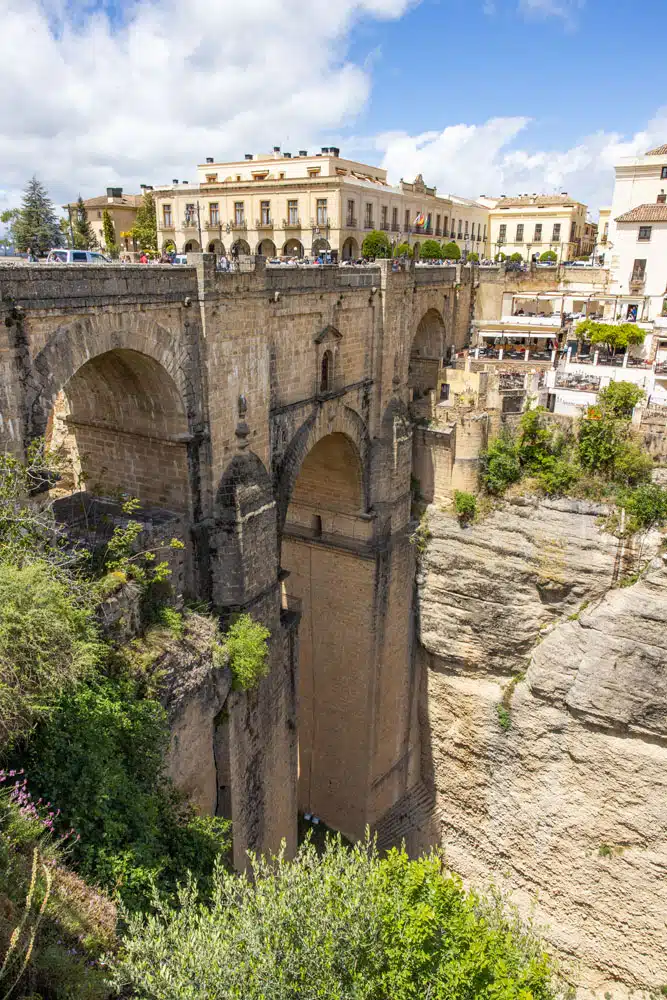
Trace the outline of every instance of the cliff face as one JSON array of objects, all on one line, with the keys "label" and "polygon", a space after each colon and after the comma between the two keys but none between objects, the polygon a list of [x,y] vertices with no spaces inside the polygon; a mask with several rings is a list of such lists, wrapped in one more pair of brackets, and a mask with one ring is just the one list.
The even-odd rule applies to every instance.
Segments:
[{"label": "cliff face", "polygon": [[[422,650],[422,780],[436,795],[432,832],[443,845],[450,865],[473,883],[495,878],[541,924],[581,997],[609,995],[616,1000],[667,984],[667,628],[667,568],[657,556],[648,575],[631,587],[609,589],[624,565],[616,540],[600,531],[596,507],[566,501],[507,506],[465,531],[448,514],[430,514],[432,537],[422,560],[419,593]],[[508,674],[522,671],[526,678],[509,684]]]}]

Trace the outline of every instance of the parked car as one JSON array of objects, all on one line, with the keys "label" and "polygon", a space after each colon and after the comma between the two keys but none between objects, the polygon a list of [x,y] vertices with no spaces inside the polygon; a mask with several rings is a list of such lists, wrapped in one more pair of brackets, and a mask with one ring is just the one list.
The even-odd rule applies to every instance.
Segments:
[{"label": "parked car", "polygon": [[110,259],[101,253],[93,251],[61,248],[51,249],[46,259],[46,263],[77,263],[94,264],[111,263]]}]

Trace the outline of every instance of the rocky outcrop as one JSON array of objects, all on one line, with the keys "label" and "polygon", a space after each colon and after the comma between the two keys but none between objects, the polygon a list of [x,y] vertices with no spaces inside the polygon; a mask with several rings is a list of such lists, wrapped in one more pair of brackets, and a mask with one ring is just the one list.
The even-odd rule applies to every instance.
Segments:
[{"label": "rocky outcrop", "polygon": [[494,672],[514,672],[527,668],[531,651],[542,629],[564,615],[576,612],[583,602],[602,597],[622,571],[618,542],[612,535],[601,532],[597,523],[607,510],[602,505],[572,500],[541,501],[521,498],[500,507],[475,526],[462,528],[453,516],[429,507],[428,520],[431,536],[418,579],[419,594],[420,641],[425,650],[434,654],[449,669],[488,669]]},{"label": "rocky outcrop", "polygon": [[[431,537],[422,561],[419,592],[422,646],[422,780],[434,793],[433,827],[451,866],[473,885],[497,881],[542,928],[581,998],[609,996],[619,1000],[667,985],[667,628],[667,567],[657,557],[644,577],[632,586],[609,588],[628,569],[614,539],[598,528],[599,509],[568,502],[531,503],[508,505],[474,527],[462,530],[448,514],[430,512]],[[411,838],[416,849],[420,830],[429,828],[422,820]],[[525,679],[511,681],[507,674],[525,671]],[[657,539],[652,538],[647,549],[655,553]]]}]

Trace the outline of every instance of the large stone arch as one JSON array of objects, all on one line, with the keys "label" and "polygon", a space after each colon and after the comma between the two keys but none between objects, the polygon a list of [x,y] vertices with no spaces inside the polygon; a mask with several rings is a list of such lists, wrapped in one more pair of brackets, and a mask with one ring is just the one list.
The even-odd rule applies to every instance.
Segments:
[{"label": "large stone arch", "polygon": [[163,368],[177,386],[190,424],[198,419],[202,405],[189,374],[187,350],[181,339],[145,314],[125,315],[117,318],[109,314],[84,317],[74,323],[58,327],[33,361],[31,385],[26,396],[28,416],[28,438],[39,437],[45,433],[50,412],[60,392],[81,367],[95,358],[115,350],[128,350],[149,357]]},{"label": "large stone arch", "polygon": [[364,510],[368,511],[371,505],[370,496],[370,471],[371,441],[365,422],[356,411],[336,400],[332,400],[317,408],[298,429],[287,447],[278,467],[275,479],[279,533],[283,530],[288,508],[301,467],[306,457],[323,438],[335,433],[344,435],[352,442],[358,453],[361,465],[361,491]]},{"label": "large stone arch", "polygon": [[444,320],[440,311],[435,308],[429,308],[420,319],[411,342],[408,362],[407,379],[408,385],[413,391],[413,395],[417,397],[436,387],[439,367],[445,350],[446,330]]}]

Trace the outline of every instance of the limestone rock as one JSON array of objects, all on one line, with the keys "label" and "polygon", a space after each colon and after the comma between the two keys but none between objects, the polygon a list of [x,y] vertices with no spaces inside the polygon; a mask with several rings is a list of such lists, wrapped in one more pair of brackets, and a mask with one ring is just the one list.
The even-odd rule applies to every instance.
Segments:
[{"label": "limestone rock", "polygon": [[[422,674],[421,721],[422,781],[434,794],[433,822],[449,863],[470,884],[487,885],[493,879],[510,893],[526,917],[532,913],[582,1000],[607,994],[619,1000],[667,985],[667,603],[667,568],[658,557],[645,577],[631,587],[610,587],[629,570],[618,541],[598,529],[599,506],[563,501],[509,503],[470,529],[461,529],[453,518],[430,509],[430,539],[422,560],[419,588]],[[508,681],[507,674],[526,670],[526,679],[516,685],[509,703],[509,728],[502,727],[498,712]],[[421,822],[409,839],[414,850],[427,824]],[[654,536],[645,547],[649,557],[657,550]]]},{"label": "limestone rock", "polygon": [[230,691],[232,682],[230,670],[217,668],[213,663],[211,645],[215,631],[215,622],[211,619],[191,614],[188,618],[184,637],[172,643],[157,666],[163,674],[161,700],[168,712],[171,736],[168,760],[168,773],[176,785],[189,799],[198,812],[211,815],[216,813],[218,789],[215,755],[215,740],[216,720]]},{"label": "limestone rock", "polygon": [[583,611],[577,619],[561,625],[536,648],[526,680],[534,694],[562,705],[580,717],[596,724],[667,737],[667,572],[661,567],[655,569],[634,586],[611,591],[600,603]]},{"label": "limestone rock", "polygon": [[439,512],[433,505],[427,512],[432,535],[422,561],[419,595],[420,642],[427,651],[437,656],[448,669],[488,669],[493,672],[514,672],[527,668],[530,653],[542,628],[566,614],[574,613],[584,601],[602,597],[619,571],[618,542],[612,535],[601,532],[597,522],[606,509],[598,504],[563,499],[539,502],[531,497],[503,505],[474,526],[463,529],[452,515]]}]

